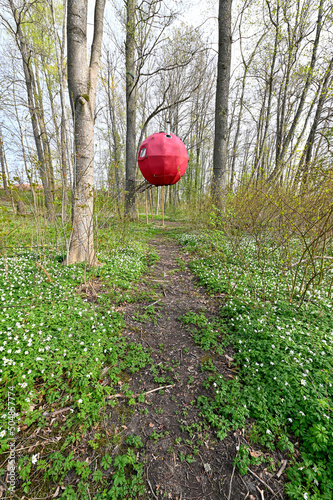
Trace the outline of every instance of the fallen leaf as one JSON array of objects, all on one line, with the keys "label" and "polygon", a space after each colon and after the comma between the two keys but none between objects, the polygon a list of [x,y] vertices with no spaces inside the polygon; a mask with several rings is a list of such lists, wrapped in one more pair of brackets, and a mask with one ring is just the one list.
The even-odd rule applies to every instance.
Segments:
[{"label": "fallen leaf", "polygon": [[228,367],[230,368],[230,365],[233,360],[234,362],[234,358],[231,357],[225,354],[225,357],[228,363]]},{"label": "fallen leaf", "polygon": [[260,451],[250,450],[250,455],[253,457],[257,458],[263,455],[262,454]]},{"label": "fallen leaf", "polygon": [[205,472],[207,473],[211,472],[211,468],[210,464],[206,463],[204,465]]},{"label": "fallen leaf", "polygon": [[59,491],[60,487],[58,486],[55,492],[52,496],[54,498],[58,496]]}]

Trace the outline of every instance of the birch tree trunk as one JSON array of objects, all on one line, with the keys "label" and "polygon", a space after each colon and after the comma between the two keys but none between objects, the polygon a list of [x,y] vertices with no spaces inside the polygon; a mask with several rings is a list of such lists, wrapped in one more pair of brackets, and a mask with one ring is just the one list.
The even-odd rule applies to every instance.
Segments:
[{"label": "birch tree trunk", "polygon": [[87,20],[88,0],[68,0],[67,18],[68,62],[68,85],[74,122],[75,161],[73,185],[73,224],[70,245],[67,260],[68,264],[87,261],[90,266],[95,262],[93,230],[94,169],[94,120],[97,80],[101,51],[104,12],[106,0],[95,0],[94,30],[90,62],[89,66],[87,60]]},{"label": "birch tree trunk", "polygon": [[232,0],[219,0],[219,16],[218,20],[219,26],[219,38],[218,59],[217,78],[216,97],[215,120],[215,137],[213,159],[213,174],[211,190],[213,202],[218,208],[222,208],[222,194],[227,182],[226,168],[227,160],[228,111],[228,104],[230,75],[231,53],[231,14]]}]

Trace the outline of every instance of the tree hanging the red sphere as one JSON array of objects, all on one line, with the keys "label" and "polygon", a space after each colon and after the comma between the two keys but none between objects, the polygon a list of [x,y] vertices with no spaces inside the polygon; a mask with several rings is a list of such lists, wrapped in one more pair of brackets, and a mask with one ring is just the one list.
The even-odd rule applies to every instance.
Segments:
[{"label": "tree hanging the red sphere", "polygon": [[176,184],[185,173],[188,162],[188,156],[186,148],[182,140],[173,134],[166,134],[162,132],[151,135],[145,139],[139,148],[138,157],[138,164],[141,172],[145,179],[151,184],[158,186]]}]

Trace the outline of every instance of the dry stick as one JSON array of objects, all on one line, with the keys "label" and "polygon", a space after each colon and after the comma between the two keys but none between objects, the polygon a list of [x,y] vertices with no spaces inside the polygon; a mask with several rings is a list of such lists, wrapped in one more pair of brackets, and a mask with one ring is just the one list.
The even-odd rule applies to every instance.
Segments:
[{"label": "dry stick", "polygon": [[[333,257],[329,256],[315,256],[317,257],[313,257],[312,260],[325,259],[329,260],[333,260]],[[305,259],[291,265],[291,268],[293,268],[303,263],[305,263],[312,259]]]},{"label": "dry stick", "polygon": [[249,472],[255,477],[264,485],[267,487],[270,492],[274,495],[275,493],[260,477],[255,474],[252,470],[248,469]]},{"label": "dry stick", "polygon": [[[149,391],[145,393],[141,393],[129,396],[133,398],[134,398],[138,397],[143,394],[143,395],[147,395],[155,392],[160,390],[170,388],[175,386],[175,384],[172,385],[162,386]],[[52,417],[63,412],[67,411],[72,409],[72,407],[66,407],[61,409],[60,409],[50,413],[46,412],[42,415],[48,417],[50,416]],[[125,395],[123,394],[114,394],[116,395],[112,395],[108,396],[108,399],[125,397]]]},{"label": "dry stick", "polygon": [[284,490],[284,487],[283,487],[275,493],[271,498],[270,500],[274,500],[272,499],[276,497]]},{"label": "dry stick", "polygon": [[[172,385],[162,386],[154,389],[147,392],[137,394],[129,396],[132,398],[135,398],[140,396],[141,395],[147,395],[155,392],[160,390],[170,388],[175,386],[175,384]],[[117,394],[113,395],[110,395],[107,399],[126,397],[122,394]]]},{"label": "dry stick", "polygon": [[[11,495],[10,497],[6,497],[9,498],[13,498],[13,496],[18,499],[20,498],[18,497],[12,490]],[[7,489],[7,485],[1,480],[0,479],[0,483]]]},{"label": "dry stick", "polygon": [[50,275],[46,270],[40,263],[36,262],[35,261],[35,265],[39,267],[47,277],[46,281],[50,283],[52,283],[52,280]]},{"label": "dry stick", "polygon": [[151,219],[153,222],[153,207],[152,196],[151,189],[149,189],[148,192],[149,192],[149,196],[151,211]]},{"label": "dry stick", "polygon": [[53,416],[69,410],[73,408],[71,407],[67,407],[60,409],[50,413],[48,412],[43,413],[43,416]]},{"label": "dry stick", "polygon": [[158,299],[160,300],[157,300],[151,304],[147,305],[148,306],[143,306],[144,309],[152,306],[158,303],[159,301],[160,303],[162,299]]},{"label": "dry stick", "polygon": [[246,499],[249,495],[249,493],[250,495],[249,490],[242,476],[240,474],[240,477],[247,491],[247,493],[244,499],[245,500],[246,500]]},{"label": "dry stick", "polygon": [[230,500],[231,497],[232,485],[235,469],[235,467],[234,465],[232,472],[229,488],[228,500]]},{"label": "dry stick", "polygon": [[260,489],[257,485],[256,487],[259,492],[260,492],[261,498],[263,500],[265,500],[264,494],[264,490],[260,490]]},{"label": "dry stick", "polygon": [[146,215],[146,222],[148,225],[148,204],[147,187],[147,181],[145,181],[145,199]]},{"label": "dry stick", "polygon": [[147,481],[149,485],[151,491],[154,497],[154,498],[158,500],[158,498],[155,494],[153,490],[152,486],[148,478],[147,477]]},{"label": "dry stick", "polygon": [[149,479],[148,473],[149,467],[148,467],[146,472],[147,480],[148,483],[151,491],[154,497],[154,498],[158,500],[158,498],[155,494],[153,490],[152,486]]},{"label": "dry stick", "polygon": [[279,477],[280,479],[280,475],[281,476],[283,472],[286,467],[287,463],[287,460],[283,460],[280,469],[276,475],[278,479]]}]

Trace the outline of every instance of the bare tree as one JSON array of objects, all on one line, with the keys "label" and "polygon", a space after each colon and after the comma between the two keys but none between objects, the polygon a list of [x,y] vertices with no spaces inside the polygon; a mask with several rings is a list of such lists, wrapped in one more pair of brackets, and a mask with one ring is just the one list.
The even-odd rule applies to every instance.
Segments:
[{"label": "bare tree", "polygon": [[299,164],[298,169],[296,173],[295,180],[296,185],[301,178],[303,186],[307,185],[307,181],[309,172],[317,130],[322,113],[324,105],[328,98],[328,89],[329,85],[332,80],[333,58],[332,58],[329,63],[323,82],[320,88],[319,97],[315,114],[301,158]]},{"label": "bare tree", "polygon": [[94,31],[89,66],[87,60],[87,16],[88,2],[84,0],[68,0],[67,20],[68,60],[68,84],[74,122],[75,163],[74,181],[73,218],[72,231],[69,251],[67,257],[68,264],[85,261],[92,265],[95,260],[93,230],[94,168],[94,124],[97,80],[101,51],[103,32],[103,23],[105,4],[105,0],[96,0],[94,16]]},{"label": "bare tree", "polygon": [[226,172],[227,156],[228,113],[228,105],[230,78],[231,50],[231,16],[232,0],[219,0],[219,15],[218,19],[219,29],[218,61],[216,95],[215,122],[215,135],[213,165],[212,192],[213,201],[218,208],[222,207],[222,193],[227,180]]},{"label": "bare tree", "polygon": [[28,12],[31,7],[29,3],[23,2],[18,8],[13,0],[8,0],[9,7],[15,24],[14,28],[3,15],[1,18],[15,38],[16,43],[19,49],[22,59],[26,87],[28,99],[28,105],[37,152],[39,164],[39,173],[43,184],[46,206],[49,220],[55,220],[55,211],[53,203],[52,176],[52,164],[48,141],[46,134],[45,125],[41,106],[40,105],[40,95],[33,66],[33,59],[30,52],[26,37],[22,28],[22,25]]},{"label": "bare tree", "polygon": [[[109,122],[111,126],[109,130],[110,140],[109,139],[110,151],[110,158],[112,158],[114,166],[114,176],[116,187],[116,196],[118,213],[120,216],[120,171],[119,173],[121,157],[121,141],[118,129],[116,107],[116,88],[115,81],[114,66],[111,60],[110,52],[107,52],[107,69],[106,90],[108,101]],[[111,173],[109,168],[108,178],[111,178]],[[112,142],[112,148],[110,147]]]},{"label": "bare tree", "polygon": [[126,130],[126,174],[125,197],[125,214],[130,214],[133,218],[134,212],[135,188],[136,166],[136,117],[137,95],[137,82],[135,58],[136,30],[136,0],[127,0],[126,5],[127,12],[126,25],[126,122],[127,126]]},{"label": "bare tree", "polygon": [[2,130],[0,127],[0,157],[1,169],[1,173],[3,185],[3,187],[6,193],[8,190],[8,185],[6,172],[5,161],[5,155],[4,150],[3,137]]},{"label": "bare tree", "polygon": [[276,160],[276,164],[274,169],[269,176],[268,181],[271,181],[279,175],[281,171],[286,153],[293,139],[298,125],[306,102],[306,98],[311,84],[313,80],[313,74],[317,59],[318,48],[323,25],[323,11],[325,0],[319,0],[315,38],[312,49],[311,58],[304,85],[292,120],[289,129],[282,140],[279,136]]}]

